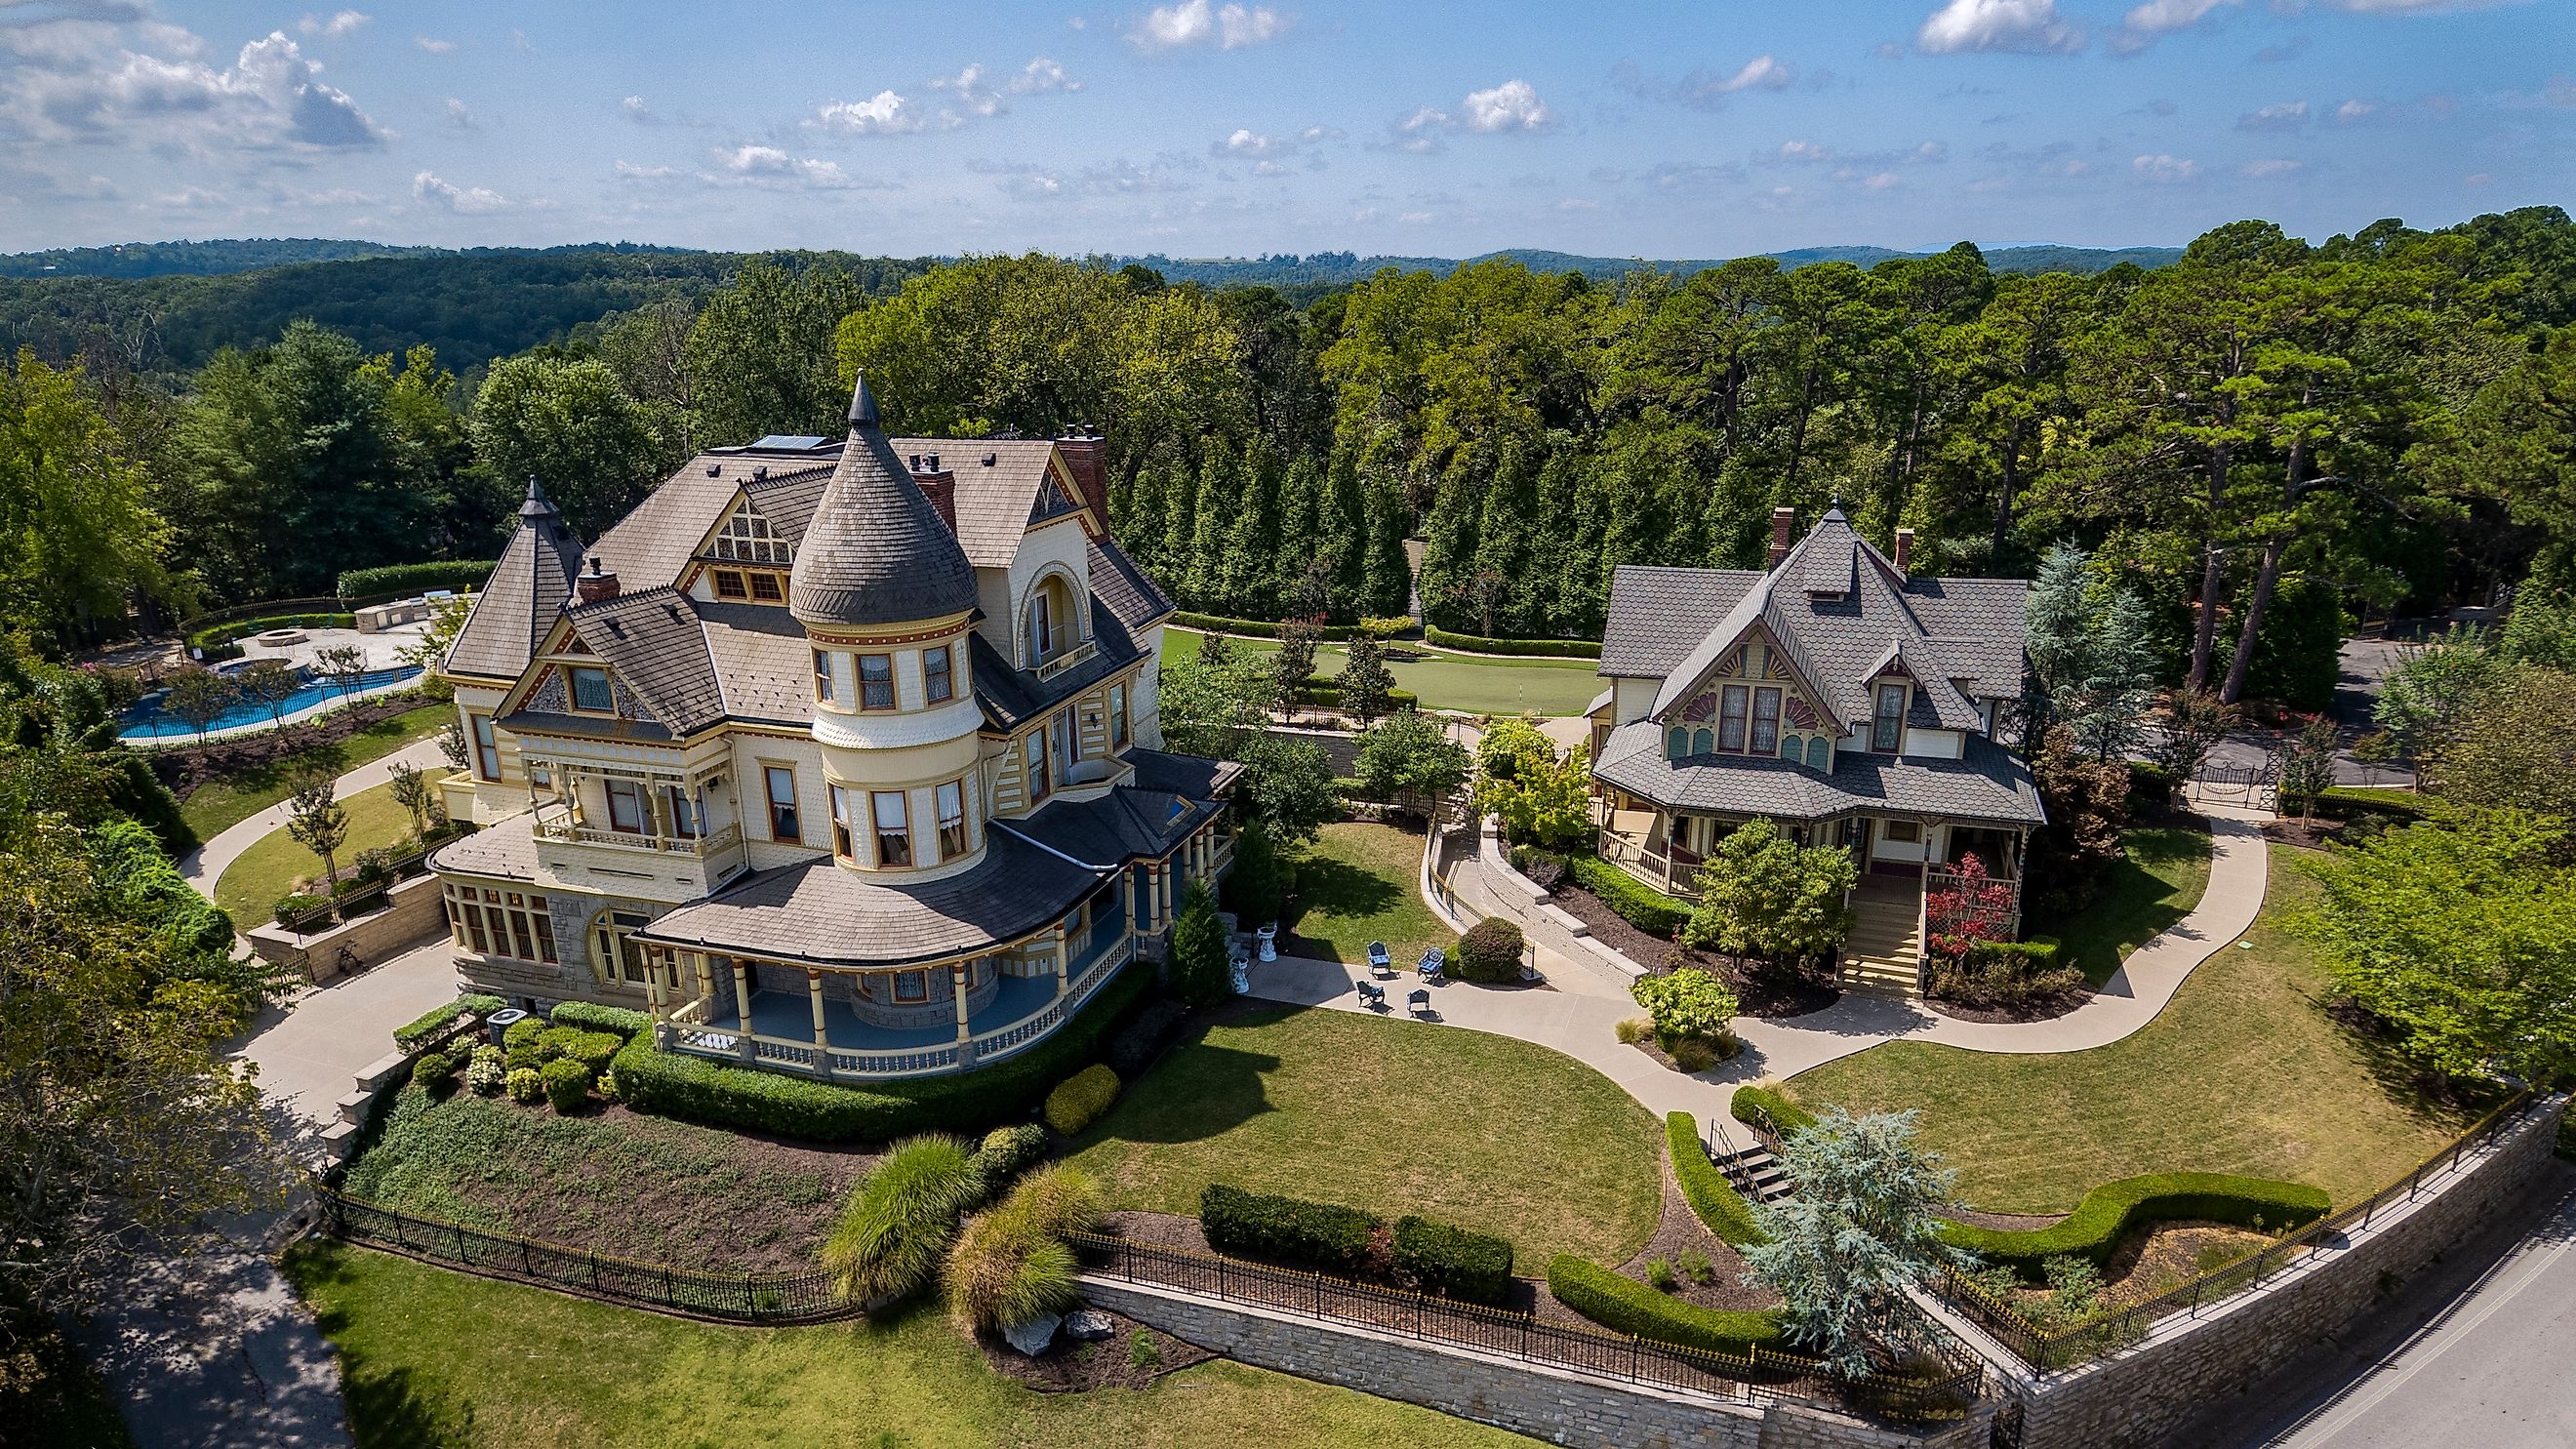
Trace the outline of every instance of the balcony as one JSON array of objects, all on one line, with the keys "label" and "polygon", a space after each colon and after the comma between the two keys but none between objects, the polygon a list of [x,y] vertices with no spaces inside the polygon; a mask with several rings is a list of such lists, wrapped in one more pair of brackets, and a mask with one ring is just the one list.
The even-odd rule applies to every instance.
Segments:
[{"label": "balcony", "polygon": [[1099,650],[1094,640],[1084,640],[1035,665],[1032,672],[1036,680],[1043,683],[1096,656]]},{"label": "balcony", "polygon": [[568,809],[537,813],[535,820],[536,835],[541,840],[681,854],[705,859],[732,850],[742,842],[738,827],[729,824],[702,836],[666,835],[651,831],[630,831],[596,827],[579,821]]}]

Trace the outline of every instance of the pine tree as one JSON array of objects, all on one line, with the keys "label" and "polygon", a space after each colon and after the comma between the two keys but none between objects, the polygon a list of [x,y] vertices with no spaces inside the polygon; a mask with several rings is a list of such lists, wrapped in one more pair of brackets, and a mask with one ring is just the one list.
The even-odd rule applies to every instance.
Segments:
[{"label": "pine tree", "polygon": [[1113,534],[1140,568],[1159,580],[1163,577],[1166,492],[1171,469],[1169,463],[1159,462],[1139,471],[1132,483],[1113,488],[1112,498]]},{"label": "pine tree", "polygon": [[1347,448],[1336,450],[1327,469],[1319,497],[1316,531],[1318,551],[1331,563],[1332,577],[1329,589],[1329,617],[1336,623],[1351,623],[1370,611],[1368,547],[1370,542],[1368,502],[1353,455]]},{"label": "pine tree", "polygon": [[1196,880],[1188,886],[1170,938],[1167,976],[1174,993],[1187,1005],[1206,1008],[1225,1001],[1231,993],[1230,951],[1226,931],[1206,883]]},{"label": "pine tree", "polygon": [[1201,471],[1194,515],[1194,532],[1188,557],[1189,589],[1196,612],[1235,617],[1237,601],[1230,595],[1227,553],[1233,539],[1232,525],[1244,491],[1243,458],[1220,447],[1212,448]]},{"label": "pine tree", "polygon": [[1301,584],[1323,559],[1324,544],[1319,532],[1322,481],[1315,461],[1310,455],[1301,455],[1288,466],[1277,489],[1279,519],[1275,539],[1269,540],[1266,552],[1271,582],[1286,613],[1325,613],[1329,602],[1329,574],[1323,575],[1325,599],[1314,600],[1315,608],[1307,608],[1295,601]]},{"label": "pine tree", "polygon": [[1247,448],[1235,474],[1238,490],[1229,507],[1227,541],[1218,569],[1220,589],[1227,602],[1223,612],[1236,617],[1274,619],[1280,616],[1281,582],[1275,568],[1280,527],[1281,469],[1276,456],[1265,444],[1255,443]]},{"label": "pine tree", "polygon": [[1212,448],[1201,455],[1196,468],[1176,467],[1168,481],[1160,558],[1163,571],[1159,578],[1181,607],[1195,611],[1203,607],[1195,594],[1197,497],[1206,485],[1206,474],[1215,464],[1215,454]]}]

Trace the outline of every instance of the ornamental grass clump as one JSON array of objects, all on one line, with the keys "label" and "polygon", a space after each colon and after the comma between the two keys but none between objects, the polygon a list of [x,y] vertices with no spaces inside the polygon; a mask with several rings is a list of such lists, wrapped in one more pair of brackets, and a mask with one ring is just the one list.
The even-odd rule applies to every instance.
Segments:
[{"label": "ornamental grass clump", "polygon": [[1032,1170],[996,1207],[968,1221],[948,1256],[943,1280],[951,1316],[968,1331],[1006,1328],[1067,1309],[1078,1301],[1078,1263],[1065,1237],[1096,1226],[1104,1206],[1098,1181],[1080,1170],[1058,1163]]},{"label": "ornamental grass clump", "polygon": [[866,1302],[906,1297],[926,1287],[936,1276],[962,1216],[977,1203],[985,1181],[974,1154],[960,1138],[933,1133],[894,1144],[850,1198],[820,1256],[842,1294]]}]

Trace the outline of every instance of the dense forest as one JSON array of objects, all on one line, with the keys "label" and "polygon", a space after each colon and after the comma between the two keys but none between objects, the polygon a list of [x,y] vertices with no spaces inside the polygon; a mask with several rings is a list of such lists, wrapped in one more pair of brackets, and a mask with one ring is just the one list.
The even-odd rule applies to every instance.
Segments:
[{"label": "dense forest", "polygon": [[[1022,256],[939,264],[800,253],[748,260],[688,254],[380,258],[212,277],[0,283],[0,320],[17,344],[0,413],[0,622],[58,653],[109,637],[138,601],[151,613],[327,592],[345,568],[495,550],[522,478],[538,475],[591,536],[692,450],[779,432],[837,433],[848,377],[865,368],[894,428],[959,436],[1090,423],[1108,435],[1116,531],[1187,609],[1262,618],[1399,614],[1416,588],[1429,620],[1474,635],[1598,637],[1611,571],[1620,563],[1755,565],[1771,508],[1842,506],[1881,545],[1911,526],[1924,569],[2026,575],[2053,542],[2082,546],[2100,583],[2144,602],[2165,674],[2306,703],[2319,686],[2312,663],[2351,615],[2488,600],[2534,576],[2554,589],[2576,574],[2576,224],[2543,207],[2421,232],[2390,220],[2310,246],[2261,221],[2216,228],[2167,266],[2015,273],[1965,245],[1937,255],[1625,271],[1607,280],[1500,259],[1285,288],[1180,282],[1153,266]],[[1427,539],[1418,579],[1406,565],[1405,539]]]}]

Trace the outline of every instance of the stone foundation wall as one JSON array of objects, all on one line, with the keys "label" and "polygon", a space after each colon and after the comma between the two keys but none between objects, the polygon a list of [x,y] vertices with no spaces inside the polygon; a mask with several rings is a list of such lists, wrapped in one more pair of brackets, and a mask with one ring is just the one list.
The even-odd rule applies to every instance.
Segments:
[{"label": "stone foundation wall", "polygon": [[425,875],[391,886],[386,907],[346,923],[300,935],[272,922],[245,932],[254,952],[265,960],[307,971],[318,985],[339,975],[336,963],[341,948],[346,947],[365,965],[373,965],[447,931],[440,883],[436,875]]},{"label": "stone foundation wall", "polygon": [[2027,1407],[2025,1449],[2143,1449],[2165,1443],[2186,1422],[2238,1396],[2261,1391],[2264,1378],[2375,1308],[2390,1282],[2414,1275],[2522,1191],[2549,1159],[2566,1102],[2562,1096],[2539,1104],[2488,1148],[2427,1189],[2416,1201],[2383,1209],[2341,1249],[2313,1256],[2264,1285],[2190,1319],[2166,1319],[2145,1342],[2110,1357],[2015,1386]]},{"label": "stone foundation wall", "polygon": [[1986,1449],[1991,1407],[1936,1433],[1922,1434],[1872,1425],[1813,1404],[1736,1402],[1630,1384],[1192,1294],[1159,1286],[1087,1276],[1084,1299],[1242,1362],[1429,1408],[1578,1449]]}]

